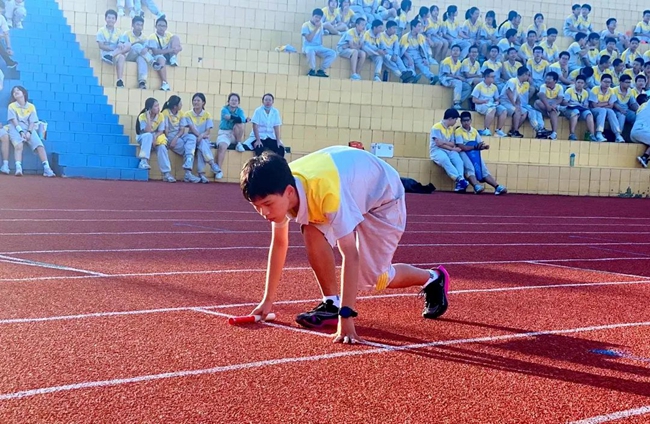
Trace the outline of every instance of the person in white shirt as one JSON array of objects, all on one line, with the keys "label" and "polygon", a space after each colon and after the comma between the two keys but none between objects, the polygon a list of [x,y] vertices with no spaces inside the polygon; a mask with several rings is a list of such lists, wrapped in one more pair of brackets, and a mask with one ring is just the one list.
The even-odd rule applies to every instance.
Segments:
[{"label": "person in white shirt", "polygon": [[284,146],[281,140],[281,127],[282,123],[279,111],[273,106],[274,102],[274,96],[269,93],[263,95],[262,102],[264,104],[256,109],[251,120],[253,129],[248,139],[244,143],[244,147],[240,142],[236,147],[236,151],[254,150],[256,155],[261,155],[263,151],[270,150],[284,158],[285,152]]}]

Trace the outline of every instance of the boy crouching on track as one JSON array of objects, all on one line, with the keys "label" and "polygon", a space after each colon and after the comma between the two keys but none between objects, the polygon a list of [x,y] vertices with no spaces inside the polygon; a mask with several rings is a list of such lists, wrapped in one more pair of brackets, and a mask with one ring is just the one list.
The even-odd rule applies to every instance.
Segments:
[{"label": "boy crouching on track", "polygon": [[[396,288],[421,286],[425,301],[423,318],[435,319],[444,314],[448,307],[447,294],[449,286],[449,275],[442,266],[427,271],[405,264],[390,264],[406,225],[405,193],[398,173],[384,161],[365,151],[341,146],[333,146],[312,153],[289,164],[281,157],[269,152],[250,159],[241,171],[240,184],[244,197],[251,203],[259,214],[272,223],[272,240],[269,255],[264,299],[251,313],[265,317],[272,310],[288,248],[288,225],[291,218],[300,224],[310,265],[320,286],[324,299],[315,309],[297,316],[296,321],[303,326],[311,328],[337,323],[338,329],[333,342],[354,343],[363,341],[356,334],[353,318],[357,316],[354,307],[358,290]],[[337,244],[343,258],[341,274],[341,301],[337,295],[334,254],[332,249]]]}]

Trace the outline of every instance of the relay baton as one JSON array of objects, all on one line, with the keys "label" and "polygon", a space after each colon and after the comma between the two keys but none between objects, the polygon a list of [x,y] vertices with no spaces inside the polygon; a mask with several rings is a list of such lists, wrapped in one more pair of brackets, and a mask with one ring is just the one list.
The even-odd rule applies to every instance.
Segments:
[{"label": "relay baton", "polygon": [[262,315],[254,315],[242,316],[232,317],[228,319],[228,323],[231,325],[244,324],[255,323],[260,321],[271,321],[275,320],[276,316],[274,313],[269,313],[265,320],[262,320]]}]

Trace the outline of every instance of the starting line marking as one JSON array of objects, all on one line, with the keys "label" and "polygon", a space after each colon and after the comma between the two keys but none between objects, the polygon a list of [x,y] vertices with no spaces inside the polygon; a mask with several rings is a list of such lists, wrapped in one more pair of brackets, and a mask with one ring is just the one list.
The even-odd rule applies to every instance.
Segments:
[{"label": "starting line marking", "polygon": [[597,424],[641,415],[650,414],[650,405],[637,408],[620,411],[606,414],[571,422],[570,424]]},{"label": "starting line marking", "polygon": [[92,388],[116,386],[142,382],[202,375],[207,375],[288,364],[319,361],[347,357],[368,355],[444,346],[480,343],[487,343],[560,334],[569,334],[636,327],[650,326],[650,321],[645,322],[623,323],[554,330],[535,331],[494,336],[446,340],[398,346],[384,347],[369,349],[365,348],[326,354],[297,357],[288,357],[200,369],[179,371],[107,380],[89,381],[77,383],[26,390],[10,393],[0,394],[0,400],[6,400],[17,399],[47,394]]}]

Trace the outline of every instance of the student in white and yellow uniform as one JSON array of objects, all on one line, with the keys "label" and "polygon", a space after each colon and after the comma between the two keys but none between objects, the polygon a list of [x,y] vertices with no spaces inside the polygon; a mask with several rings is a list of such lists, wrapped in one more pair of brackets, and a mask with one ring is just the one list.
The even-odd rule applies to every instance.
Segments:
[{"label": "student in white and yellow uniform", "polygon": [[[172,95],[164,104],[161,113],[165,120],[165,127],[164,134],[166,143],[164,145],[169,150],[179,155],[184,159],[182,167],[185,171],[184,182],[194,183],[198,183],[202,180],[192,174],[192,170],[194,162],[194,158],[196,147],[196,138],[187,136],[188,131],[185,114],[182,110],[182,102],[180,96]],[[158,157],[159,162],[162,160],[160,154]],[[171,169],[171,164],[166,165]]]},{"label": "student in white and yellow uniform", "polygon": [[639,105],[637,112],[637,118],[630,134],[631,141],[633,142],[645,144],[647,148],[642,156],[637,157],[637,161],[646,169],[650,160],[650,107],[648,107],[648,95],[642,94],[637,97],[637,101]]},{"label": "student in white and yellow uniform", "polygon": [[[44,168],[43,177],[54,177],[55,175],[50,166],[47,158],[47,154],[42,141],[37,131],[37,127],[39,120],[35,106],[29,102],[28,93],[24,87],[20,86],[14,86],[11,91],[11,102],[7,108],[8,136],[14,149],[15,169],[15,176],[23,176],[22,161],[23,150],[26,143],[31,150],[37,154]],[[0,139],[4,146],[8,146],[7,139],[7,134],[3,127],[0,131]],[[8,158],[8,147],[3,147],[3,158],[6,162]],[[3,163],[3,173],[8,173],[8,167],[6,163]]]},{"label": "student in white and yellow uniform", "polygon": [[578,23],[580,16],[581,8],[581,4],[574,4],[572,8],[572,14],[566,18],[563,27],[563,36],[568,37],[575,38],[576,34],[580,32],[578,28]]},{"label": "student in white and yellow uniform", "polygon": [[480,70],[481,66],[480,62],[478,61],[479,53],[479,48],[477,45],[473,45],[470,49],[468,56],[462,61],[461,72],[464,77],[466,81],[472,88],[476,86],[479,82],[483,81],[483,77]]},{"label": "student in white and yellow uniform", "polygon": [[609,18],[606,22],[606,29],[600,32],[601,40],[601,49],[604,49],[608,38],[614,38],[616,41],[616,47],[618,51],[622,51],[628,47],[629,43],[628,37],[624,34],[616,30],[617,24],[616,18]]},{"label": "student in white and yellow uniform", "polygon": [[222,171],[217,165],[214,160],[214,156],[210,147],[210,134],[214,126],[210,113],[205,110],[206,99],[204,93],[195,93],[192,98],[192,109],[185,113],[185,121],[189,130],[188,135],[188,139],[194,138],[196,142],[197,166],[198,176],[204,184],[209,182],[205,174],[205,167],[207,163],[215,174],[215,179],[219,179],[219,175]]},{"label": "student in white and yellow uniform", "polygon": [[342,22],[346,27],[344,31],[353,27],[354,27],[355,17],[355,13],[351,9],[351,0],[340,0],[339,14]]},{"label": "student in white and yellow uniform", "polygon": [[384,30],[383,22],[380,20],[376,20],[372,22],[371,28],[365,32],[362,38],[362,48],[366,55],[374,63],[374,75],[373,80],[377,82],[381,82],[381,72],[386,52],[381,49],[381,36]]},{"label": "student in white and yellow uniform", "polygon": [[607,47],[599,52],[599,57],[605,56],[609,56],[611,61],[613,61],[619,58],[620,54],[616,46],[616,41],[614,38],[610,37],[606,40],[605,46]]},{"label": "student in white and yellow uniform", "polygon": [[570,71],[581,68],[584,66],[588,66],[589,62],[587,59],[588,50],[587,45],[587,34],[580,32],[575,36],[575,41],[568,47],[568,51],[570,55],[570,61],[569,65]]},{"label": "student in white and yellow uniform", "polygon": [[421,34],[423,27],[422,23],[417,18],[410,22],[411,31],[400,38],[400,53],[408,70],[415,74],[417,70],[429,80],[431,85],[434,85],[438,80],[431,71],[429,67],[433,59],[428,55],[426,38]]},{"label": "student in white and yellow uniform", "polygon": [[546,73],[548,72],[549,62],[543,59],[543,48],[540,46],[535,46],[533,50],[533,57],[527,61],[527,66],[531,73],[531,78],[532,84],[537,92],[544,83]]},{"label": "student in white and yellow uniform", "polygon": [[338,7],[339,3],[338,0],[328,0],[327,7],[322,8],[323,14],[323,20],[322,18],[324,34],[327,35],[338,35],[342,32],[348,29],[347,25],[342,21],[340,11]]},{"label": "student in white and yellow uniform", "polygon": [[132,29],[125,32],[120,38],[120,44],[127,44],[131,47],[126,57],[126,61],[136,62],[137,66],[138,80],[138,88],[143,89],[147,89],[148,65],[151,65],[154,70],[161,72],[161,79],[166,73],[164,69],[159,63],[155,61],[153,56],[149,48],[149,41],[143,32],[144,19],[139,16],[132,18]]},{"label": "student in white and yellow uniform", "polygon": [[458,11],[457,6],[451,5],[443,15],[444,32],[444,36],[448,41],[450,46],[457,45],[461,48],[460,57],[461,60],[466,57],[472,44],[468,39],[463,39],[460,34],[461,26],[457,19]]},{"label": "student in white and yellow uniform", "polygon": [[[289,220],[293,219],[300,224],[308,258],[323,295],[323,301],[311,311],[297,315],[296,321],[306,327],[339,326],[334,341],[349,344],[361,342],[353,323],[357,313],[354,309],[358,290],[384,290],[420,286],[425,299],[423,318],[436,319],[448,309],[447,294],[449,287],[449,275],[443,266],[430,270],[424,270],[405,264],[391,264],[406,224],[406,205],[404,189],[398,173],[384,161],[366,151],[342,146],[333,146],[312,153],[288,164],[282,157],[266,152],[247,161],[241,173],[240,184],[243,195],[266,220],[272,222],[272,243],[270,249],[264,298],[252,313],[265,318],[271,311],[276,298],[289,244]],[[337,246],[343,257],[340,286],[336,280],[336,263],[332,246]]]},{"label": "student in white and yellow uniform", "polygon": [[429,8],[430,15],[427,24],[427,25],[424,29],[424,34],[431,41],[433,52],[433,57],[439,62],[443,60],[448,55],[449,45],[449,41],[444,36],[446,29],[445,25],[439,17],[439,7],[434,5]]},{"label": "student in white and yellow uniform", "polygon": [[559,77],[559,82],[565,90],[575,81],[570,79],[569,61],[570,55],[567,51],[563,51],[559,53],[559,60],[556,62],[549,65],[548,71],[553,71],[557,73]]},{"label": "student in white and yellow uniform", "polygon": [[479,83],[474,89],[472,93],[472,100],[475,106],[477,112],[485,117],[485,122],[484,129],[479,133],[484,136],[491,136],[490,127],[496,116],[497,121],[495,131],[496,136],[501,137],[506,137],[506,134],[502,131],[507,115],[506,108],[499,104],[499,98],[500,94],[497,86],[494,84],[495,76],[494,70],[489,68],[483,71],[484,81]]},{"label": "student in white and yellow uniform", "polygon": [[523,43],[524,36],[523,31],[521,27],[521,15],[517,11],[511,10],[508,14],[507,19],[501,23],[501,24],[498,28],[498,32],[501,38],[512,38],[507,34],[511,29],[515,31],[514,36],[515,37],[513,42],[515,47],[519,48]]},{"label": "student in white and yellow uniform", "polygon": [[398,27],[397,23],[394,21],[388,21],[386,24],[386,29],[380,36],[380,44],[379,49],[383,51],[384,55],[382,57],[382,65],[405,83],[413,81],[414,75],[413,71],[408,70],[404,64],[401,55],[401,49],[398,37],[396,34]]},{"label": "student in white and yellow uniform", "polygon": [[526,43],[522,44],[518,52],[519,57],[522,63],[525,64],[531,59],[533,58],[533,49],[537,46],[536,37],[536,32],[531,30],[527,35]]},{"label": "student in white and yellow uniform", "polygon": [[136,140],[140,146],[139,154],[140,162],[138,168],[147,170],[150,169],[149,161],[152,149],[155,148],[160,170],[163,176],[163,181],[172,183],[177,182],[170,173],[171,169],[167,148],[167,139],[165,136],[165,119],[162,113],[160,113],[160,106],[157,100],[153,98],[149,98],[145,101],[145,105],[141,112],[138,116],[136,122]]},{"label": "student in white and yellow uniform", "polygon": [[161,90],[165,91],[169,91],[170,87],[167,81],[167,77],[165,65],[174,66],[178,66],[178,55],[182,50],[181,42],[179,37],[167,31],[167,22],[165,18],[159,18],[156,22],[156,32],[149,36],[149,46],[154,56],[154,60],[160,68],[159,73],[162,80]]},{"label": "student in white and yellow uniform", "polygon": [[494,73],[494,84],[497,86],[499,93],[503,87],[504,83],[501,78],[502,68],[503,64],[498,59],[499,53],[499,49],[496,45],[492,45],[489,49],[488,57],[486,61],[485,60],[481,66],[480,71],[481,75],[488,69],[492,69]]},{"label": "student in white and yellow uniform", "polygon": [[562,115],[569,120],[570,126],[570,131],[569,140],[576,141],[577,137],[575,133],[578,120],[585,121],[589,134],[590,141],[597,141],[594,135],[594,122],[593,115],[589,107],[589,100],[590,94],[586,87],[586,79],[583,75],[579,75],[576,79],[575,84],[567,89],[564,97]]},{"label": "student in white and yellow uniform", "polygon": [[643,19],[634,27],[633,35],[641,41],[648,43],[650,43],[650,10],[645,10],[643,13]]},{"label": "student in white and yellow uniform", "polygon": [[577,21],[577,27],[578,31],[583,32],[589,35],[593,32],[593,26],[590,19],[589,15],[591,11],[591,6],[588,4],[583,4],[581,8],[581,14]]},{"label": "student in white and yellow uniform", "polygon": [[503,62],[501,74],[501,78],[504,84],[513,78],[517,78],[518,74],[518,69],[523,65],[517,61],[517,51],[514,47],[510,47],[507,51],[505,58]]},{"label": "student in white and yellow uniform", "polygon": [[558,118],[564,96],[564,91],[561,85],[557,83],[559,78],[557,73],[551,71],[547,73],[545,78],[546,80],[544,85],[542,85],[538,94],[538,100],[535,101],[534,108],[548,116],[551,122],[552,132],[549,137],[552,140],[557,140]]},{"label": "student in white and yellow uniform", "polygon": [[453,107],[456,109],[460,109],[463,102],[468,99],[471,93],[471,87],[467,82],[461,71],[462,65],[460,58],[461,49],[460,46],[455,44],[451,48],[451,56],[443,60],[440,65],[439,72],[440,82],[443,86],[453,88]]},{"label": "student in white and yellow uniform", "polygon": [[[483,143],[480,132],[471,126],[472,120],[470,112],[465,111],[460,114],[461,126],[455,130],[454,139],[456,147],[461,148],[460,156],[463,162],[465,175],[473,187],[475,194],[479,194],[484,191],[485,187],[481,185],[476,177],[476,172],[473,164],[466,152],[472,150],[485,150],[489,149],[489,145]],[[481,171],[484,181],[495,189],[495,195],[501,195],[507,193],[507,187],[499,185],[490,172],[482,157],[480,161],[481,167]],[[471,142],[476,142],[477,146],[467,146]]]},{"label": "student in white and yellow uniform", "polygon": [[621,58],[626,65],[627,66],[632,66],[634,61],[638,58],[642,58],[642,56],[638,49],[640,42],[639,38],[633,36],[630,40],[629,48],[624,51],[621,55]]},{"label": "student in white and yellow uniform", "polygon": [[593,78],[587,81],[587,88],[591,89],[592,88],[597,85],[600,85],[600,80],[604,74],[608,74],[613,77],[613,69],[611,66],[610,56],[605,55],[600,58],[597,66],[592,66],[593,72]]},{"label": "student in white and yellow uniform", "polygon": [[626,123],[633,125],[636,118],[636,111],[638,108],[637,102],[631,87],[632,78],[628,75],[623,75],[619,83],[619,86],[612,89],[616,97],[616,101],[613,107],[619,123],[619,127],[622,133]]},{"label": "student in white and yellow uniform", "polygon": [[119,44],[120,35],[119,30],[114,27],[117,21],[117,12],[113,10],[107,10],[105,13],[106,26],[100,28],[96,36],[96,40],[99,48],[102,61],[115,66],[117,79],[116,84],[117,87],[124,87],[123,81],[126,55],[130,49],[130,44]]},{"label": "student in white and yellow uniform", "polygon": [[480,10],[476,7],[471,7],[466,13],[466,19],[464,23],[460,25],[458,33],[459,39],[469,43],[470,47],[468,48],[467,55],[469,55],[469,49],[473,46],[477,46],[477,49],[480,48],[480,37],[483,26],[483,22],[479,20]]},{"label": "student in white and yellow uniform", "polygon": [[559,53],[560,51],[558,47],[555,43],[557,38],[558,31],[554,28],[549,28],[547,32],[547,36],[539,45],[544,49],[543,58],[550,63],[556,62],[559,58]]},{"label": "student in white and yellow uniform", "polygon": [[455,109],[446,109],[443,120],[433,125],[430,135],[430,159],[435,163],[444,169],[445,173],[455,182],[455,192],[462,192],[467,188],[468,184],[464,177],[464,164],[459,154],[461,149],[455,146],[454,137],[454,127],[459,117],[459,112]]},{"label": "student in white and yellow uniform", "polygon": [[597,66],[600,54],[600,37],[598,33],[593,32],[589,34],[586,49],[587,47],[587,53],[585,57],[588,62],[591,66]]},{"label": "student in white and yellow uniform", "polygon": [[363,49],[363,38],[366,26],[366,22],[364,18],[358,18],[355,22],[355,27],[343,33],[337,45],[337,51],[339,56],[350,60],[351,76],[351,80],[361,80],[361,77],[358,72],[365,62],[367,54]]},{"label": "student in white and yellow uniform", "polygon": [[[327,48],[323,46],[323,28],[322,24],[323,12],[321,9],[314,9],[312,13],[312,18],[303,24],[301,30],[302,42],[302,51],[306,56],[309,63],[310,69],[307,75],[313,77],[328,77],[325,71],[330,67],[336,58],[337,54],[334,50]],[[317,71],[316,57],[320,57],[322,60],[320,68]]]},{"label": "student in white and yellow uniform", "polygon": [[604,74],[601,78],[600,85],[593,88],[590,93],[590,106],[596,121],[596,135],[597,141],[608,141],[603,135],[605,124],[605,119],[609,122],[611,130],[615,133],[617,142],[624,142],[619,125],[618,119],[614,111],[613,106],[617,99],[614,91],[610,88],[612,81],[612,77],[608,74]]},{"label": "student in white and yellow uniform", "polygon": [[499,41],[498,36],[496,21],[496,16],[494,11],[491,10],[486,13],[485,17],[484,22],[480,31],[479,38],[479,42],[481,50],[480,54],[484,57],[489,57],[489,51],[492,46],[496,46]]},{"label": "student in white and yellow uniform", "polygon": [[543,39],[547,37],[548,35],[547,29],[544,23],[544,17],[542,13],[538,13],[534,15],[534,22],[527,29],[527,33],[534,31],[536,35],[536,43],[541,43]]}]

